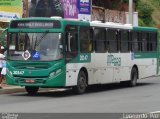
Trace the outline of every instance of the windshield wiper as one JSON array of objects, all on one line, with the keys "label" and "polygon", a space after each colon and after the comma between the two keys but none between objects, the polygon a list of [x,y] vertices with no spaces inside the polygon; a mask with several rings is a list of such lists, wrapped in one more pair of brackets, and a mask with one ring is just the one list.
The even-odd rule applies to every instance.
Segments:
[{"label": "windshield wiper", "polygon": [[41,37],[37,40],[37,37],[36,39],[34,47],[34,51],[36,48],[41,42],[48,33],[49,32],[44,32],[46,33],[43,33]]}]

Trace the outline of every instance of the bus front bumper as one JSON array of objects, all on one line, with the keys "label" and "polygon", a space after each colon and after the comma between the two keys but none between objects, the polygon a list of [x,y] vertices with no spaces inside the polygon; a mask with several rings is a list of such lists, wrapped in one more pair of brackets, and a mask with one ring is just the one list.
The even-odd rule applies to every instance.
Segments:
[{"label": "bus front bumper", "polygon": [[33,77],[35,78],[16,77],[11,77],[8,75],[6,75],[6,78],[7,84],[11,85],[22,86],[29,86],[44,87],[64,87],[65,85],[65,78],[66,80],[65,75],[65,73],[63,72],[53,77],[37,78]]}]

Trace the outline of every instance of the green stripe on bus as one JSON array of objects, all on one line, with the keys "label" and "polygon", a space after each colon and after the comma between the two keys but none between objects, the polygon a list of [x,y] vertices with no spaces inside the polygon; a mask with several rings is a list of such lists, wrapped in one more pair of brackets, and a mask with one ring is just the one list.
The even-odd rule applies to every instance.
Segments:
[{"label": "green stripe on bus", "polygon": [[79,55],[74,58],[74,59],[69,62],[71,63],[84,63],[91,62],[91,53],[80,53]]},{"label": "green stripe on bus", "polygon": [[146,31],[150,31],[157,32],[158,29],[153,27],[133,27],[133,30]]},{"label": "green stripe on bus", "polygon": [[134,57],[135,59],[146,58],[157,58],[159,56],[157,52],[145,52],[141,53],[134,53]]}]

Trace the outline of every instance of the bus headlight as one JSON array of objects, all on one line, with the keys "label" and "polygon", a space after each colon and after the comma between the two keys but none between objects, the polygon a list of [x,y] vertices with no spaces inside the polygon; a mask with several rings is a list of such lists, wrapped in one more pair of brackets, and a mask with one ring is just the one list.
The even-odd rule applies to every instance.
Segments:
[{"label": "bus headlight", "polygon": [[62,69],[58,69],[58,70],[51,72],[49,76],[50,78],[62,72]]},{"label": "bus headlight", "polygon": [[51,72],[53,73],[50,73],[49,77],[51,78],[52,77],[55,75],[55,72]]},{"label": "bus headlight", "polygon": [[56,72],[56,74],[58,74],[63,70],[60,69],[59,68]]}]

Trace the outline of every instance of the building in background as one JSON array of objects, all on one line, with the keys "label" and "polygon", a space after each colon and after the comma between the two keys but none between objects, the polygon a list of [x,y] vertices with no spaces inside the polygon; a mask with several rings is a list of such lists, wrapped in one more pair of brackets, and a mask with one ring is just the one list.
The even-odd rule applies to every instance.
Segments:
[{"label": "building in background", "polygon": [[[92,20],[98,20],[104,22],[113,22],[117,23],[128,24],[129,22],[129,15],[128,13],[129,9],[129,5],[128,1],[122,0],[97,0],[99,1],[95,0],[92,0]],[[138,13],[136,12],[135,3],[133,3],[133,24],[134,26],[138,26]]]},{"label": "building in background", "polygon": [[[66,19],[77,19],[89,21],[93,21],[96,20],[104,22],[109,22],[124,23],[122,24],[128,23],[128,3],[124,2],[121,0],[29,0],[29,17],[43,17],[60,16]],[[138,16],[137,12],[136,15],[134,12],[134,16],[136,16],[133,18],[136,24],[136,27],[138,24]],[[135,4],[133,4],[133,7],[135,11]]]},{"label": "building in background", "polygon": [[[89,21],[93,21],[96,20],[104,22],[110,22],[123,23],[123,24],[127,23],[128,19],[127,13],[128,11],[128,3],[124,2],[121,2],[124,0],[22,0],[19,2],[20,0],[1,0],[0,3],[0,28],[3,29],[7,26],[7,22],[11,21],[9,20],[25,17],[45,17],[60,16],[66,19],[77,19]],[[138,21],[138,17],[134,17],[134,21]],[[135,9],[135,5],[133,5],[134,10]]]},{"label": "building in background", "polygon": [[28,17],[28,0],[21,0],[21,3],[20,0],[0,0],[0,34],[1,36],[1,32],[8,26],[8,24],[10,21],[11,20],[24,17]]},{"label": "building in background", "polygon": [[88,21],[91,21],[91,0],[30,0],[29,3],[29,17],[44,17],[61,16],[62,18],[69,19],[84,19]]},{"label": "building in background", "polygon": [[23,11],[23,6],[22,2],[19,2],[19,0],[1,0],[0,3],[0,21],[9,21],[13,19],[20,18],[22,17]]}]

